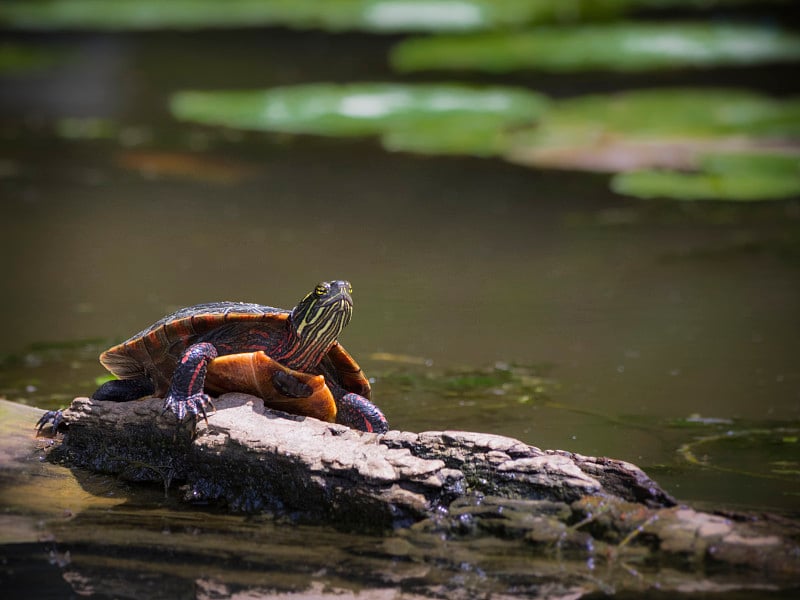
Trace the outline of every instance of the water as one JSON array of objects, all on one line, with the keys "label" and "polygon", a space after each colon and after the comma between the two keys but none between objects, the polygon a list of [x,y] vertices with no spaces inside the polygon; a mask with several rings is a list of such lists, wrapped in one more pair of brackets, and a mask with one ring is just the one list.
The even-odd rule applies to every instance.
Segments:
[{"label": "water", "polygon": [[[674,495],[697,506],[727,506],[797,511],[797,430],[800,417],[800,205],[794,201],[751,206],[644,203],[612,195],[603,175],[532,171],[490,160],[386,154],[375,143],[254,134],[230,134],[177,124],[165,112],[169,92],[187,88],[250,87],[323,80],[379,80],[391,76],[380,58],[389,42],[380,38],[274,32],[245,34],[77,35],[35,38],[72,53],[75,61],[45,74],[8,77],[0,90],[2,137],[0,141],[0,265],[5,281],[0,298],[2,321],[0,387],[7,398],[52,409],[93,390],[103,370],[94,358],[105,345],[125,338],[179,306],[215,300],[241,300],[290,308],[321,279],[346,278],[354,284],[355,314],[340,340],[374,379],[374,397],[396,429],[476,429],[512,436],[538,446],[627,459],[642,466]],[[88,530],[69,523],[58,527],[59,548],[70,548],[73,565],[97,559],[96,569],[142,569],[165,522],[187,519],[197,528],[216,519],[233,556],[249,556],[249,544],[268,546],[241,568],[214,556],[216,580],[263,583],[269,589],[302,589],[309,578],[331,586],[341,579],[369,584],[371,569],[385,574],[399,559],[391,553],[366,561],[384,541],[223,517],[183,512],[151,492],[130,490],[133,526],[157,531],[116,562],[103,556],[102,543],[84,534],[96,526],[113,538],[129,531],[120,513],[110,522],[87,512]],[[540,396],[488,383],[475,389],[443,390],[434,383],[454,371],[490,373],[520,364],[528,375],[546,379]],[[483,592],[511,588],[504,570],[520,564],[487,561],[488,576],[470,570],[455,576],[452,564],[430,580],[492,581]],[[56,134],[65,116],[109,118],[111,139],[83,139]],[[603,87],[597,77],[562,79],[550,77],[525,83],[554,94],[583,92]],[[261,568],[286,553],[309,566],[278,585]],[[755,82],[784,87],[798,84],[752,72],[728,71],[720,83]],[[197,575],[197,558],[192,552],[166,560],[190,581]],[[717,436],[691,446],[700,465],[689,462],[677,450],[703,436]],[[726,444],[727,435],[756,429],[767,432]],[[322,536],[320,558],[312,555],[305,540]],[[427,555],[406,560],[425,570],[436,560]],[[721,423],[685,423],[691,415],[722,419]],[[333,569],[324,564],[332,548],[341,548]],[[42,546],[27,548],[43,564]],[[465,550],[470,569],[481,562]],[[30,349],[44,342],[63,346]]]}]

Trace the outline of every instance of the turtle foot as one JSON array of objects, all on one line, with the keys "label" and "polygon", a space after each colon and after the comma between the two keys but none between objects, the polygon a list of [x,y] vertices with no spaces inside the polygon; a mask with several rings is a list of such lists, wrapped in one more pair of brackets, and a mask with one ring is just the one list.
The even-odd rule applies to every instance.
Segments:
[{"label": "turtle foot", "polygon": [[305,382],[290,374],[284,371],[277,371],[272,378],[273,385],[277,391],[287,398],[307,398],[311,396],[313,392],[313,388]]},{"label": "turtle foot", "polygon": [[213,403],[208,395],[201,392],[184,397],[170,392],[165,398],[162,415],[169,411],[173,412],[176,416],[179,423],[182,423],[187,414],[192,414],[194,423],[200,415],[208,423],[206,405],[210,406],[212,410],[215,410]]},{"label": "turtle foot", "polygon": [[59,409],[59,410],[46,411],[37,422],[35,426],[37,437],[42,435],[43,430],[49,426],[52,434],[54,435],[57,431],[60,425],[64,422],[63,411]]},{"label": "turtle foot", "polygon": [[196,426],[197,417],[201,416],[207,422],[206,404],[213,405],[209,396],[203,390],[208,364],[212,360],[217,357],[217,352],[213,344],[202,342],[191,346],[185,351],[173,376],[169,391],[165,399],[162,415],[168,411],[173,412],[177,417],[180,425],[188,412],[195,416],[191,423]]}]

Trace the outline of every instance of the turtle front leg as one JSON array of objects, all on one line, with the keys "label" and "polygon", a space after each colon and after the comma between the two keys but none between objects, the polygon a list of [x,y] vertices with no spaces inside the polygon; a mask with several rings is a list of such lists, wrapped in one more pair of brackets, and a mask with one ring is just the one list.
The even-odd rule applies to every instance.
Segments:
[{"label": "turtle front leg", "polygon": [[386,433],[389,428],[388,422],[379,408],[363,396],[351,392],[343,395],[337,402],[337,411],[336,422],[358,430],[377,433]]},{"label": "turtle front leg", "polygon": [[196,417],[200,414],[207,421],[205,405],[212,402],[210,398],[203,390],[208,365],[218,354],[216,348],[210,343],[202,342],[190,346],[184,353],[173,375],[170,387],[165,399],[163,412],[172,411],[181,423],[188,411]]}]

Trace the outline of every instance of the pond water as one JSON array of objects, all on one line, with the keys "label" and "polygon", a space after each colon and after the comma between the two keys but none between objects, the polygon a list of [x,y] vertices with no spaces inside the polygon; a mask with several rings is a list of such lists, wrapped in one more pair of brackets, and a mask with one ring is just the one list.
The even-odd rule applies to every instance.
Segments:
[{"label": "pond water", "polygon": [[[233,133],[176,123],[166,112],[166,99],[176,89],[256,87],[311,81],[381,80],[393,76],[384,64],[385,38],[262,31],[247,33],[47,36],[38,40],[71,55],[70,62],[38,74],[5,76],[0,98],[3,113],[0,146],[0,262],[5,282],[0,299],[3,322],[0,396],[49,409],[92,391],[103,372],[96,354],[180,306],[215,300],[240,300],[290,308],[321,279],[346,278],[354,285],[355,317],[340,339],[374,380],[374,396],[395,429],[477,429],[512,436],[534,445],[625,459],[639,464],[675,496],[696,505],[797,511],[798,504],[800,385],[800,204],[795,200],[754,205],[649,203],[610,193],[606,176],[531,170],[490,160],[385,153],[376,142]],[[368,582],[400,554],[373,555],[386,541],[177,510],[158,493],[126,490],[126,507],[104,521],[101,508],[82,518],[121,537],[143,531],[128,553],[113,561],[75,519],[58,531],[73,559],[101,570],[173,558],[156,542],[165,527],[208,540],[217,532],[244,564],[198,551],[174,559],[173,579],[190,582],[204,564],[222,580],[290,590],[313,581],[335,588],[341,580]],[[636,79],[591,77],[529,79],[525,84],[555,95],[637,84]],[[769,90],[797,93],[800,84],[756,70],[724,72],[721,83],[756,83]],[[502,580],[505,567],[465,561],[464,581]],[[279,582],[253,575],[270,562],[287,577]],[[61,589],[52,581],[46,591],[55,598]],[[309,536],[320,540],[313,552],[306,546]],[[674,74],[647,81],[670,84]],[[431,576],[453,582],[452,571]]]}]

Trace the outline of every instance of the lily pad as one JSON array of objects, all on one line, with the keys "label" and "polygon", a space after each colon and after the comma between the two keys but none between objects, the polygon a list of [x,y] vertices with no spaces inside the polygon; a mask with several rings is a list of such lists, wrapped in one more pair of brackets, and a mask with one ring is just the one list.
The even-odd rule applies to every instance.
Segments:
[{"label": "lily pad", "polygon": [[17,28],[64,28],[128,30],[174,28],[256,27],[278,25],[300,28],[319,28],[333,31],[360,30],[383,32],[412,31],[472,31],[535,22],[617,15],[625,8],[642,2],[635,0],[396,0],[225,0],[171,0],[167,2],[160,0],[6,0],[0,4],[0,21]]},{"label": "lily pad", "polygon": [[428,122],[416,122],[392,129],[384,133],[381,138],[382,144],[387,150],[412,152],[422,154],[468,154],[478,156],[488,156],[500,154],[505,147],[508,127],[514,124],[514,120],[503,114],[485,114],[477,118],[468,115],[458,116],[449,116]]},{"label": "lily pad", "polygon": [[641,198],[667,198],[681,200],[720,200],[753,201],[800,197],[800,156],[738,154],[734,155],[712,155],[702,161],[700,172],[691,173],[672,171],[644,170],[618,174],[612,180],[612,188],[616,192]]},{"label": "lily pad", "polygon": [[425,149],[431,152],[489,153],[499,151],[498,132],[505,128],[534,122],[546,109],[548,101],[544,96],[527,90],[499,87],[476,87],[446,84],[412,85],[369,83],[347,85],[325,84],[306,85],[258,91],[189,91],[176,94],[171,101],[172,112],[178,119],[244,129],[340,136],[386,135],[385,142],[393,149]]},{"label": "lily pad", "polygon": [[[739,89],[709,88],[670,88],[638,90],[607,95],[588,95],[559,101],[548,114],[544,125],[551,132],[585,132],[589,130],[594,134],[622,133],[635,135],[642,138],[654,135],[688,135],[757,134],[784,136],[800,134],[800,97],[780,100],[755,92]],[[569,137],[561,134],[557,137]]]},{"label": "lily pad", "polygon": [[534,166],[617,172],[651,168],[694,169],[705,155],[753,151],[789,154],[797,151],[800,132],[800,99],[779,100],[753,92],[729,89],[671,89],[666,90],[642,90],[610,95],[593,95],[555,102],[536,127],[521,131],[508,141],[506,157],[513,162]]},{"label": "lily pad", "polygon": [[800,35],[762,26],[713,23],[629,23],[618,23],[542,27],[532,30],[517,32],[495,32],[456,36],[438,36],[408,39],[396,45],[391,54],[392,65],[399,71],[446,70],[467,70],[500,73],[526,69],[536,69],[557,72],[572,72],[589,70],[638,71],[687,67],[713,67],[795,61],[800,59]]}]

